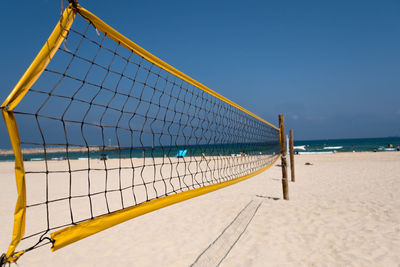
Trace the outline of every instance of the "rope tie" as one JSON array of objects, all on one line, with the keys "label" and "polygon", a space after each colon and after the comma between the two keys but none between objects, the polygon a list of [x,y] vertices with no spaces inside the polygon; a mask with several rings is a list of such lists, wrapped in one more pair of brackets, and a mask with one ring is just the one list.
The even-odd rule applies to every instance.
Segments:
[{"label": "rope tie", "polygon": [[0,257],[0,267],[6,266],[5,265],[7,262],[6,254],[4,252]]}]

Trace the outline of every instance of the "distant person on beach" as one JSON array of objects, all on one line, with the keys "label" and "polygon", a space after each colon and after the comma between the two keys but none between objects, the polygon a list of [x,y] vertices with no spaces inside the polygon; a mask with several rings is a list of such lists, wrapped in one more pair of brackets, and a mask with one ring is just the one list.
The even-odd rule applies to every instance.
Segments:
[{"label": "distant person on beach", "polygon": [[397,146],[396,149],[396,151],[400,151],[400,146]]},{"label": "distant person on beach", "polygon": [[377,149],[375,148],[374,147],[373,152],[377,152]]}]

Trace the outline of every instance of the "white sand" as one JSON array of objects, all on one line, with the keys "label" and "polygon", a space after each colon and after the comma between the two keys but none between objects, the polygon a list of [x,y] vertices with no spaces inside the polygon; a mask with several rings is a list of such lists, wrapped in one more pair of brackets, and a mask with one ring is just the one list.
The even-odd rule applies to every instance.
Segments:
[{"label": "white sand", "polygon": [[[296,155],[296,183],[290,183],[290,201],[282,200],[280,168],[274,167],[255,177],[235,185],[139,217],[92,236],[52,253],[48,245],[25,254],[18,262],[21,266],[190,266],[211,244],[228,243],[228,254],[220,252],[227,248],[213,249],[215,257],[223,256],[222,266],[400,266],[400,153],[396,152],[380,153],[341,153],[329,155]],[[1,176],[0,235],[0,250],[5,251],[11,238],[14,203],[16,196],[12,163],[0,163]],[[262,204],[252,212],[243,211],[243,224],[234,218],[252,201]],[[225,232],[225,242],[213,242]],[[313,166],[307,166],[304,162],[312,162]],[[212,266],[214,258],[207,265]],[[248,221],[248,227],[242,227]],[[255,214],[251,221],[250,214]]]}]

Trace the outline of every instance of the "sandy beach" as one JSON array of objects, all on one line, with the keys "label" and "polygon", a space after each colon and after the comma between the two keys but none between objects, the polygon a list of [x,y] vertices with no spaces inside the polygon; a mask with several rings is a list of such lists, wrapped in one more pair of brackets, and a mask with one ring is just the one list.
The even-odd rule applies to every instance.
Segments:
[{"label": "sandy beach", "polygon": [[[21,266],[189,266],[214,266],[218,264],[222,266],[400,266],[400,152],[383,152],[379,153],[341,153],[326,155],[296,155],[296,182],[289,184],[290,201],[282,200],[281,169],[276,166],[248,180],[220,190],[161,209],[126,222],[68,246],[53,253],[48,245],[34,250],[21,257],[17,264]],[[13,215],[16,193],[12,162],[0,162],[1,181],[0,230],[0,251],[5,252],[11,239]]]}]

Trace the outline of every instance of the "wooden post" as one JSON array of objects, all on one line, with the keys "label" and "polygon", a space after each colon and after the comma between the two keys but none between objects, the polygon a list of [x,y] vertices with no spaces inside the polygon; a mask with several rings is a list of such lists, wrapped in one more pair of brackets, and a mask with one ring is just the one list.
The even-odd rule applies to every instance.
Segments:
[{"label": "wooden post", "polygon": [[286,152],[285,130],[284,127],[284,118],[283,114],[279,114],[279,118],[280,138],[281,158],[282,172],[282,179],[283,197],[285,200],[289,200],[288,183],[287,167]]},{"label": "wooden post", "polygon": [[290,130],[290,137],[289,144],[290,158],[291,176],[291,181],[294,182],[295,182],[295,175],[294,152],[294,143],[293,134],[293,130]]}]

